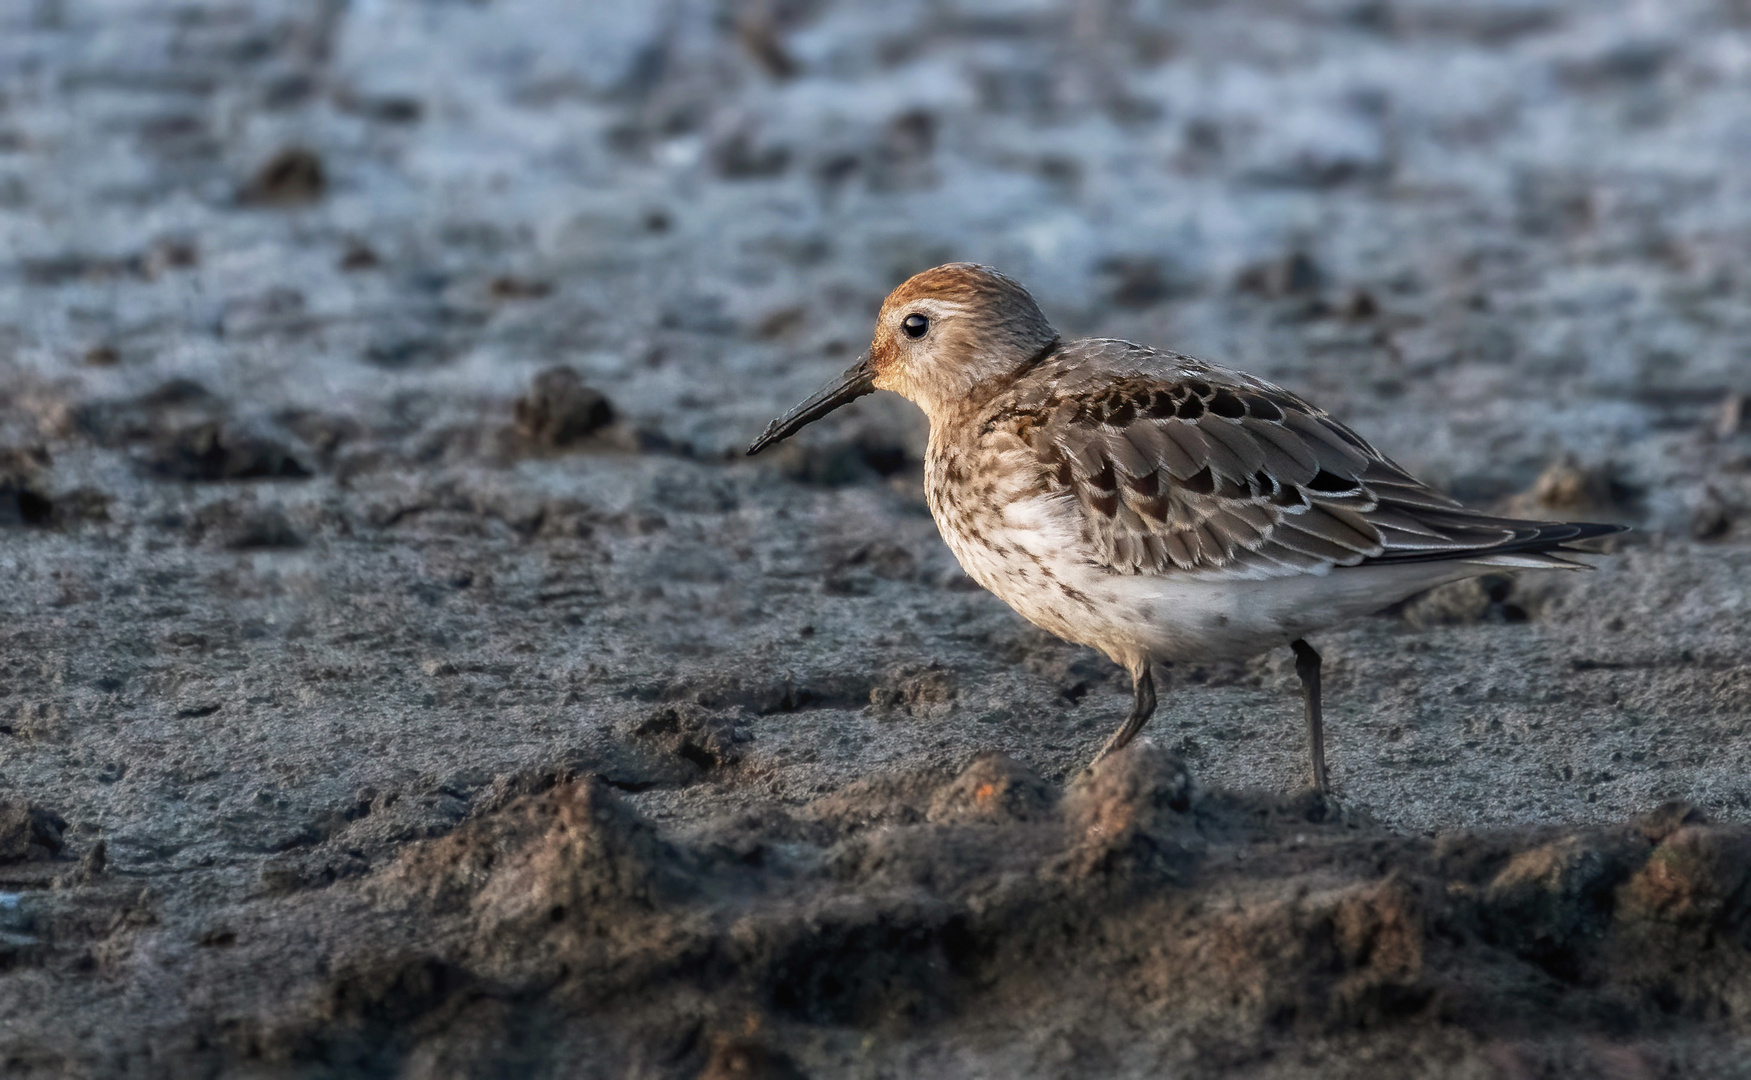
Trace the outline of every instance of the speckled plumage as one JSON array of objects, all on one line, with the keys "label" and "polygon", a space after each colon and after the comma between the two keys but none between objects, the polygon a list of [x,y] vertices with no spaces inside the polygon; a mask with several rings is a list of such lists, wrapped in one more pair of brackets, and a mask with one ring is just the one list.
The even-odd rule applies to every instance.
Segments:
[{"label": "speckled plumage", "polygon": [[1138,703],[1106,750],[1124,745],[1154,710],[1153,665],[1178,660],[1242,657],[1293,643],[1307,695],[1316,787],[1325,789],[1316,652],[1301,639],[1307,633],[1372,612],[1432,586],[1505,568],[1582,568],[1561,554],[1572,541],[1616,531],[1616,526],[1522,521],[1480,514],[1427,487],[1328,414],[1279,386],[1186,356],[1108,338],[1062,343],[1023,287],[989,268],[954,263],[916,275],[885,301],[868,356],[834,384],[772,425],[751,453],[872,388],[893,389],[920,405],[932,425],[924,472],[927,501],[945,540],[969,575],[1028,619],[1062,638],[1099,649],[1132,672]]},{"label": "speckled plumage", "polygon": [[1477,514],[1423,485],[1326,414],[1280,387],[1196,359],[1099,338],[1062,345],[1012,378],[995,380],[932,422],[925,491],[945,539],[969,574],[1032,621],[1071,641],[1093,646],[1133,670],[1147,662],[1247,655],[1378,608],[1438,583],[1505,567],[1573,567],[1559,556],[1530,552],[1581,536],[1582,526],[1514,521]]}]

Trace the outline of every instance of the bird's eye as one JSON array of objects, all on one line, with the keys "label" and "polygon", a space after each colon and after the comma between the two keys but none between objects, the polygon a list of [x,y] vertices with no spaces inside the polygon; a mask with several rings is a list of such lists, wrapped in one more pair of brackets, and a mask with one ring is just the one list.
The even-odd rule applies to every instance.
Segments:
[{"label": "bird's eye", "polygon": [[930,324],[929,319],[922,314],[914,313],[905,317],[900,326],[908,337],[915,339],[921,338],[928,332]]}]

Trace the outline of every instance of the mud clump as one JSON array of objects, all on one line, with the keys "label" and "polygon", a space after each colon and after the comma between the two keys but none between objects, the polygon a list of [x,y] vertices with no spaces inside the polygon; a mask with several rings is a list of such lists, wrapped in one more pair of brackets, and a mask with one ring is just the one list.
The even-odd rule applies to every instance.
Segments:
[{"label": "mud clump", "polygon": [[276,153],[264,162],[238,193],[238,201],[245,205],[284,208],[311,204],[321,199],[328,187],[327,171],[320,156],[307,148],[290,147]]},{"label": "mud clump", "polygon": [[[905,669],[893,672],[870,690],[870,704],[879,709],[895,709],[914,716],[939,715],[945,712],[958,695],[954,674],[939,664],[931,664],[919,669]],[[914,561],[909,552],[895,548],[884,549],[875,544],[865,544],[851,552],[834,566],[836,576],[828,580],[827,587],[845,588],[849,584],[847,572],[853,567],[869,569],[875,576],[902,580],[913,573]]]},{"label": "mud clump", "polygon": [[556,367],[545,370],[535,377],[529,391],[514,404],[514,434],[532,450],[551,452],[575,447],[615,422],[616,416],[613,406],[603,394],[583,384],[581,377],[570,368]]},{"label": "mud clump", "polygon": [[[788,814],[740,815],[677,835],[655,826],[600,780],[581,778],[512,801],[443,838],[412,845],[382,871],[328,891],[328,902],[368,906],[371,933],[339,938],[294,1007],[232,1017],[285,1064],[351,1057],[386,1070],[435,1058],[479,1063],[531,1033],[546,1056],[587,1044],[621,1068],[660,1062],[651,1075],[811,1075],[833,1066],[838,1046],[863,1045],[884,1062],[940,1052],[977,1030],[999,1033],[1036,1066],[1051,1055],[1049,1032],[1072,1023],[1097,1057],[1144,1045],[1186,1066],[1237,1038],[1266,1053],[1359,1033],[1411,1057],[1435,1052],[1483,1063],[1501,1035],[1564,1038],[1583,1046],[1685,1023],[1699,1039],[1750,1003],[1751,833],[1695,819],[1554,834],[1480,835],[1433,843],[1342,820],[1314,824],[1296,804],[1226,793],[1203,794],[1176,758],[1145,742],[1101,762],[1062,795],[1018,761],[982,754],[954,776],[915,774],[833,795],[809,828]],[[896,798],[923,800],[926,811],[898,820],[882,807]],[[530,1062],[534,1075],[548,1075],[560,1056]]]},{"label": "mud clump", "polygon": [[982,821],[993,823],[1032,821],[1050,813],[1058,800],[1058,792],[1021,763],[1001,753],[989,752],[980,755],[953,781],[938,788],[931,799],[927,820],[938,823],[960,823]]},{"label": "mud clump", "polygon": [[28,487],[0,480],[0,525],[45,525],[52,519],[53,503],[48,497]]},{"label": "mud clump", "polygon": [[636,738],[657,751],[689,764],[701,772],[724,768],[741,760],[746,735],[739,731],[732,718],[710,712],[692,703],[677,703],[658,710],[637,725],[632,732]]},{"label": "mud clump", "polygon": [[63,833],[67,823],[55,812],[33,804],[6,801],[0,803],[0,864],[54,859],[64,848]]},{"label": "mud clump", "polygon": [[50,524],[54,509],[53,500],[42,491],[42,474],[49,464],[48,454],[39,448],[32,447],[18,450],[0,449],[0,526],[18,525],[41,526]]},{"label": "mud clump", "polygon": [[1603,935],[1611,913],[1613,887],[1626,876],[1633,852],[1620,847],[1585,843],[1579,837],[1568,837],[1516,853],[1483,889],[1481,907],[1488,936],[1561,977],[1574,978],[1578,973],[1575,965],[1587,942]]},{"label": "mud clump", "polygon": [[165,433],[151,448],[144,460],[145,467],[152,474],[165,479],[198,482],[258,479],[305,479],[312,475],[310,470],[284,446],[269,438],[218,423],[202,423]]},{"label": "mud clump", "polygon": [[265,479],[307,479],[314,473],[273,424],[234,416],[227,403],[194,380],[178,377],[136,397],[89,402],[72,411],[74,429],[100,445],[131,450],[142,473],[154,479],[201,483]]},{"label": "mud clump", "polygon": [[1540,519],[1556,516],[1571,517],[1578,515],[1610,518],[1619,517],[1636,509],[1643,493],[1608,465],[1585,466],[1571,455],[1565,455],[1544,470],[1529,489],[1507,499],[1502,508],[1504,513]]}]

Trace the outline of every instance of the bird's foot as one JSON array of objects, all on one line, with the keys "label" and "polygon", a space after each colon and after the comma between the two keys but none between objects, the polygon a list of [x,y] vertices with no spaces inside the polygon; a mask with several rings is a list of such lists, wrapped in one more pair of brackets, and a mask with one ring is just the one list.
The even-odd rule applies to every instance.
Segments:
[{"label": "bird's foot", "polygon": [[1330,790],[1309,787],[1293,799],[1293,807],[1310,823],[1335,823],[1345,820],[1348,815],[1344,807]]}]

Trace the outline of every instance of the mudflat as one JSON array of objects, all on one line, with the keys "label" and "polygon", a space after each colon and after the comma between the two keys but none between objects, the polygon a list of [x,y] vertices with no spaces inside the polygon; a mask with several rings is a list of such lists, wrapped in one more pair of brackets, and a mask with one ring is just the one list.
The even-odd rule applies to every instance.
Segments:
[{"label": "mudflat", "polygon": [[[17,1076],[1741,1076],[1751,1041],[1751,276],[1751,174],[1742,167],[1751,21],[1742,4],[1498,2],[1151,6],[1014,2],[578,5],[556,1],[316,4],[41,2],[0,11],[0,1011],[0,1071]],[[1172,672],[1144,745],[1080,775],[1129,702],[1122,671],[1027,625],[958,570],[922,505],[922,419],[886,394],[863,399],[760,460],[740,452],[765,423],[858,355],[882,295],[911,272],[952,258],[985,261],[1024,281],[1066,335],[1124,337],[1250,370],[1313,398],[1408,468],[1478,507],[1632,525],[1588,573],[1503,576],[1443,589],[1322,638],[1328,755],[1341,815],[1311,802],[1289,656]]]}]

